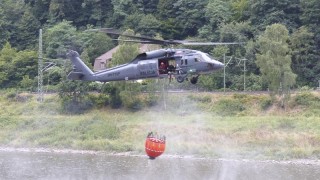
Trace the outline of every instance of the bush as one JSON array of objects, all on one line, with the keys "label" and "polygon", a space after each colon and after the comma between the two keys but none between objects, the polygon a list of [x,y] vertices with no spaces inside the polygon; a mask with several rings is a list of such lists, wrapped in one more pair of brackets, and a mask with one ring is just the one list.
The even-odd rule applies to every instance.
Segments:
[{"label": "bush", "polygon": [[89,98],[96,107],[101,108],[109,105],[110,103],[110,96],[105,94],[101,94],[95,95],[97,94],[93,94],[89,95]]},{"label": "bush", "polygon": [[63,112],[73,114],[81,114],[90,109],[93,107],[93,103],[88,99],[80,101],[76,101],[72,99],[68,100],[63,100],[62,103]]},{"label": "bush", "polygon": [[139,97],[139,96],[135,95],[137,94],[132,94],[132,92],[128,91],[124,91],[120,92],[120,94],[121,100],[124,106],[129,109],[134,110],[138,110],[142,109],[143,105],[142,107],[142,102]]},{"label": "bush", "polygon": [[9,100],[14,100],[16,96],[18,93],[14,91],[10,91],[6,94],[6,98]]},{"label": "bush", "polygon": [[145,103],[147,107],[151,107],[157,105],[158,104],[158,100],[159,98],[155,95],[150,94],[148,95],[147,96],[144,100],[144,104]]},{"label": "bush", "polygon": [[203,96],[195,95],[189,95],[188,98],[194,101],[200,102],[203,103],[210,103],[211,101],[211,97],[207,95]]},{"label": "bush", "polygon": [[246,109],[243,103],[235,99],[223,99],[219,101],[218,100],[216,108],[218,111],[218,113],[221,113],[223,115],[234,115],[245,110]]},{"label": "bush", "polygon": [[309,92],[302,92],[304,93],[297,94],[294,99],[294,101],[296,105],[300,105],[309,106],[320,101],[320,99],[311,93]]},{"label": "bush", "polygon": [[260,105],[261,109],[263,110],[267,110],[272,104],[272,99],[270,98],[264,98],[266,99],[262,99]]}]

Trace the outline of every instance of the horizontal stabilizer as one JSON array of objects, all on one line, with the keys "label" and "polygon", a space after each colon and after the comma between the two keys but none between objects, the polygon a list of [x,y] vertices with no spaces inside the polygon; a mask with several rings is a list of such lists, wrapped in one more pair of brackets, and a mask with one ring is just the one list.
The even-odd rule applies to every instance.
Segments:
[{"label": "horizontal stabilizer", "polygon": [[81,80],[81,78],[85,75],[83,73],[79,72],[70,72],[68,76],[68,79],[73,80]]}]

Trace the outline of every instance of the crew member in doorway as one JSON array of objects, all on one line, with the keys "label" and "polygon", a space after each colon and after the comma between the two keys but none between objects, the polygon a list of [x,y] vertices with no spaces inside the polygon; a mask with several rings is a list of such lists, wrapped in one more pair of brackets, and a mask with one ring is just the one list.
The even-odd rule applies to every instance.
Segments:
[{"label": "crew member in doorway", "polygon": [[166,72],[166,66],[163,61],[162,63],[161,61],[159,68],[160,74],[165,74]]}]

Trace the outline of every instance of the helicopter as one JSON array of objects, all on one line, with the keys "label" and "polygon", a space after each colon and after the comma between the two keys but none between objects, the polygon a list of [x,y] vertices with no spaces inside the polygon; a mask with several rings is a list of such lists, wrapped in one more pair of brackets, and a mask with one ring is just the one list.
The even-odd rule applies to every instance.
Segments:
[{"label": "helicopter", "polygon": [[[68,75],[68,79],[72,80],[93,81],[99,81],[101,82],[137,80],[151,78],[169,78],[170,79],[175,78],[177,82],[181,83],[190,78],[191,84],[197,84],[199,75],[209,74],[223,68],[224,64],[216,60],[208,54],[198,50],[188,49],[180,49],[169,48],[165,49],[160,49],[142,53],[136,56],[131,62],[96,72],[95,73],[80,59],[79,54],[75,51],[70,50],[67,54],[73,65],[73,69]],[[149,44],[174,45],[180,44],[185,45],[215,45],[238,44],[233,42],[229,43],[211,42],[199,42],[176,40],[160,40],[141,36],[127,35],[116,32],[108,28],[103,29],[92,30],[94,31],[101,31],[109,34],[125,36],[140,39],[138,40],[123,40],[127,42],[135,42]]]}]

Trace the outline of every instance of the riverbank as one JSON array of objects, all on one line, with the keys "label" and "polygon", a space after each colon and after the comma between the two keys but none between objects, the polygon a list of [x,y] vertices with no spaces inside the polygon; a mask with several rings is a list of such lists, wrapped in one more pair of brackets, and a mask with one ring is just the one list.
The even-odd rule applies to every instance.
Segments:
[{"label": "riverbank", "polygon": [[295,94],[287,107],[283,109],[278,106],[277,101],[271,103],[268,95],[251,95],[235,94],[221,95],[201,93],[179,94],[169,95],[165,101],[159,102],[157,106],[134,112],[125,109],[115,110],[108,107],[100,109],[95,109],[80,115],[61,114],[57,95],[46,95],[44,103],[38,103],[34,95],[25,94],[19,95],[25,100],[10,100],[5,95],[1,95],[0,124],[0,147],[13,147],[84,150],[95,151],[101,151],[109,153],[127,153],[139,155],[143,155],[145,137],[149,131],[156,131],[167,136],[166,155],[242,159],[270,159],[277,160],[300,159],[320,159],[320,115],[318,98],[319,92]]}]

